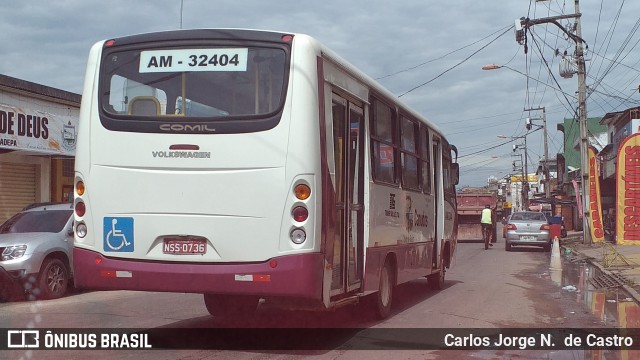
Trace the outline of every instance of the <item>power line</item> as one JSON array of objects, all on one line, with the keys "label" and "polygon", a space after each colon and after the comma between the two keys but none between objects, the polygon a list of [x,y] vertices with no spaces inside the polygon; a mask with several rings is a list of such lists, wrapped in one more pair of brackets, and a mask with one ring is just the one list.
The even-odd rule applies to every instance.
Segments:
[{"label": "power line", "polygon": [[[640,27],[640,19],[635,23],[635,24],[630,33],[625,39],[623,43],[613,59],[603,74],[596,82],[591,88],[595,90],[606,76],[611,73],[612,70],[618,66],[618,59],[622,54],[624,50],[629,44],[632,38]],[[639,39],[624,57],[623,57],[621,61],[625,59],[638,44],[640,41]]]},{"label": "power line", "polygon": [[[538,50],[543,61],[549,73],[558,87],[558,88],[562,89],[562,88],[553,74],[552,70],[551,70],[537,41],[535,36],[532,37],[532,38],[535,45]],[[567,109],[571,108],[572,104],[567,97],[564,92],[563,90],[562,92],[563,96],[569,106]],[[578,115],[576,111],[575,115],[578,119]]]},{"label": "power line", "polygon": [[459,159],[465,157],[478,154],[503,146],[512,142],[517,141],[514,139],[512,139],[492,147],[486,148],[482,150],[458,156]]},{"label": "power line", "polygon": [[462,64],[478,53],[483,50],[501,37],[508,32],[514,27],[510,25],[510,27],[494,39],[464,59],[453,66],[449,68],[430,80],[415,87],[398,96],[401,97],[413,91],[434,81],[442,76],[448,72],[454,69]]},{"label": "power line", "polygon": [[414,66],[386,75],[379,77],[375,78],[375,80],[379,80],[393,76],[401,73],[410,71],[425,65],[442,59],[448,56],[480,42],[492,36],[501,31],[508,30],[514,26],[508,26],[508,27],[500,29],[474,42],[447,53],[443,55]]},{"label": "power line", "polygon": [[[600,8],[599,10],[597,23],[596,27],[596,31],[593,47],[594,52],[597,46],[597,41],[599,33],[599,29],[601,21],[601,18],[604,0],[601,0]],[[589,72],[591,68],[591,66],[590,65]]]},{"label": "power line", "polygon": [[[624,0],[622,0],[621,4],[615,17],[613,21],[613,25],[611,26],[607,32],[603,41],[603,42],[606,41],[607,37],[610,37],[605,50],[605,54],[607,53],[610,45],[613,38],[613,33],[614,33],[617,26],[620,15],[624,5]],[[596,78],[598,78],[604,62],[601,62],[597,72],[596,74]]]}]

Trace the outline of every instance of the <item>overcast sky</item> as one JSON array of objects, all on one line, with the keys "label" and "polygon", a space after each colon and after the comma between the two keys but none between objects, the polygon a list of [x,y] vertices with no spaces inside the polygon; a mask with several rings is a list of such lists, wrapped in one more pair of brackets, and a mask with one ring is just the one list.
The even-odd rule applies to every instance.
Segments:
[{"label": "overcast sky", "polygon": [[[577,77],[563,79],[559,74],[559,59],[555,52],[573,54],[576,45],[554,25],[535,25],[528,37],[528,54],[515,40],[513,26],[516,19],[522,17],[537,19],[575,13],[574,1],[496,0],[404,1],[352,0],[347,1],[253,0],[216,1],[208,0],[117,0],[106,1],[84,0],[31,0],[27,1],[2,1],[0,28],[0,73],[6,75],[77,93],[81,92],[88,51],[92,44],[100,40],[138,33],[183,28],[249,28],[305,33],[318,39],[398,95],[408,104],[435,122],[460,152],[461,185],[483,186],[490,176],[502,177],[512,172],[512,144],[496,135],[519,136],[525,133],[524,117],[541,117],[541,111],[525,112],[526,108],[546,107],[550,159],[562,149],[563,135],[556,130],[556,123],[573,116],[576,106]],[[595,90],[587,101],[588,116],[593,117],[639,105],[640,65],[640,33],[635,32],[640,23],[640,0],[583,0],[580,7],[583,38],[589,47],[586,55],[588,70],[587,85]],[[542,130],[527,136],[530,173],[544,155]],[[490,71],[480,70],[485,64],[501,64],[509,67]],[[570,27],[574,20],[561,20],[563,26]]]}]

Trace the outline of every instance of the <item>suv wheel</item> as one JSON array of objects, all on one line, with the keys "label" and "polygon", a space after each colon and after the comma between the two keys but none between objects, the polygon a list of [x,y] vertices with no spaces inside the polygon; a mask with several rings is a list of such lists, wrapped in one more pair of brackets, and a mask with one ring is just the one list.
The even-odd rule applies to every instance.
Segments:
[{"label": "suv wheel", "polygon": [[53,258],[51,258],[44,261],[39,275],[37,288],[39,292],[36,296],[43,299],[54,299],[62,297],[66,293],[69,282],[69,272],[63,261]]}]

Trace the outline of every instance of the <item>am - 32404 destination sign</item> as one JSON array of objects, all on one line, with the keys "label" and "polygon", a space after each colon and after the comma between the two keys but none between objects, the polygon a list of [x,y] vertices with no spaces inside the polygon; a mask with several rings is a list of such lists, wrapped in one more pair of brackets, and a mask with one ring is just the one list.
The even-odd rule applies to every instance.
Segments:
[{"label": "am - 32404 destination sign", "polygon": [[233,71],[242,72],[247,70],[247,64],[248,48],[216,48],[210,49],[201,48],[197,49],[163,50],[142,51],[140,55],[139,73],[168,72],[218,71]]}]

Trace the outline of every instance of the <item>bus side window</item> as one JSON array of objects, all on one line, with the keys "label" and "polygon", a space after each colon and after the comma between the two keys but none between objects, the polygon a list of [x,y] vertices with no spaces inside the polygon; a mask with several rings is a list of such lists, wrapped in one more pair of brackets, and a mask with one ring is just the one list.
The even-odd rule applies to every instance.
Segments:
[{"label": "bus side window", "polygon": [[423,189],[425,194],[431,194],[432,190],[432,183],[431,155],[429,151],[430,147],[429,138],[430,140],[429,130],[425,127],[420,127],[420,151],[422,168],[421,175],[423,185]]},{"label": "bus side window", "polygon": [[421,190],[421,185],[419,181],[418,158],[417,143],[418,125],[405,116],[400,116],[401,144],[401,171],[403,188],[407,188],[415,190]]},{"label": "bus side window", "polygon": [[373,176],[376,181],[395,184],[397,183],[395,166],[396,150],[394,143],[393,111],[390,107],[374,98],[373,99],[373,120],[371,125],[373,172]]}]

